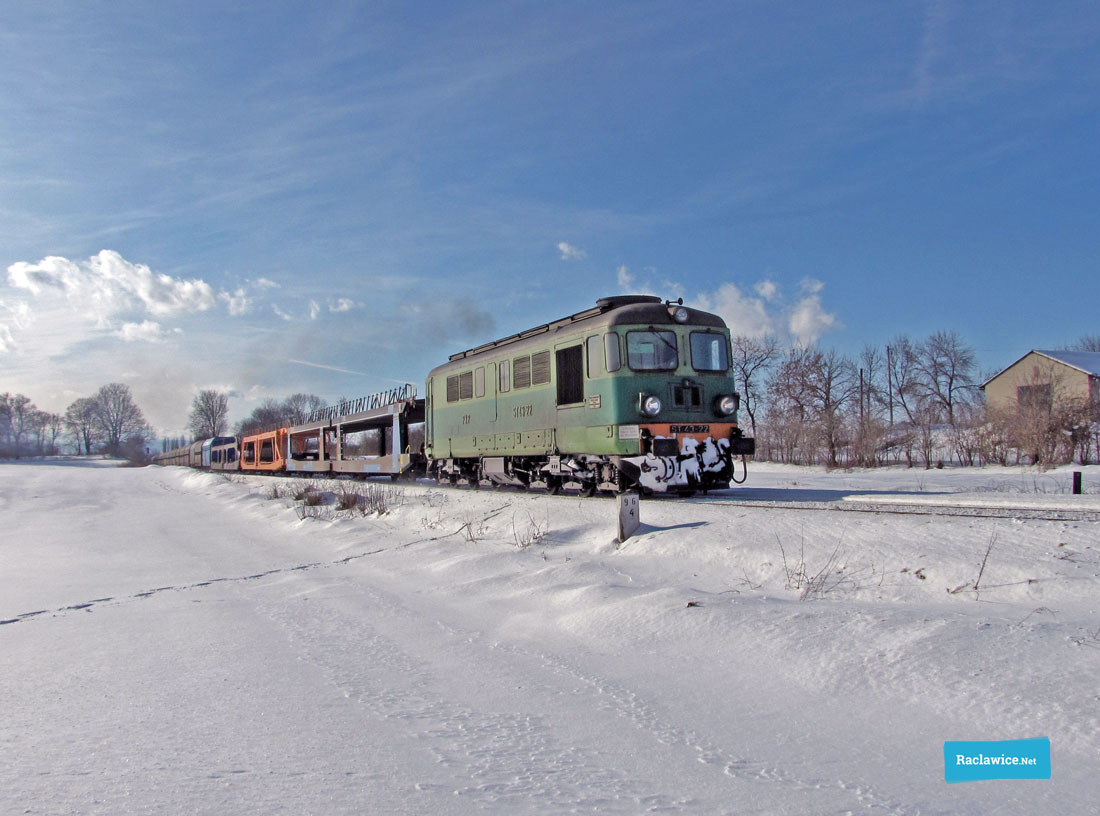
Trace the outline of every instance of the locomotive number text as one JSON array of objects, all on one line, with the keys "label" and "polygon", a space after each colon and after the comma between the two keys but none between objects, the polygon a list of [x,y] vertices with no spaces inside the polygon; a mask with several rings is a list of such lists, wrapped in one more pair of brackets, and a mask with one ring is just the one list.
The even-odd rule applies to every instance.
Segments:
[{"label": "locomotive number text", "polygon": [[521,418],[532,417],[534,412],[533,405],[525,405],[523,406],[517,406],[513,408],[513,414],[514,418]]}]

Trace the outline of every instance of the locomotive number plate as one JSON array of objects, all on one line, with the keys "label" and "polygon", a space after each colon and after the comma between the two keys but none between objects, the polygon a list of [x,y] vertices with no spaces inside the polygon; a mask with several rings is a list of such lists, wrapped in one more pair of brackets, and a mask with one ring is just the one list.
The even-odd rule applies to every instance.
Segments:
[{"label": "locomotive number plate", "polygon": [[710,433],[710,425],[670,425],[670,433],[677,434],[693,434]]}]

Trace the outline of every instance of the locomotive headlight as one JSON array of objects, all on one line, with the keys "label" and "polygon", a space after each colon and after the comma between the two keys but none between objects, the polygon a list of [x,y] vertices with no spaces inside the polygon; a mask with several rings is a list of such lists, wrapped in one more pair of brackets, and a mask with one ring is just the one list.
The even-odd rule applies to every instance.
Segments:
[{"label": "locomotive headlight", "polygon": [[715,407],[720,415],[729,416],[735,413],[739,407],[739,396],[736,394],[730,394],[719,397],[716,401]]},{"label": "locomotive headlight", "polygon": [[687,322],[689,318],[688,310],[682,306],[675,306],[670,308],[671,315],[675,321],[682,324]]},{"label": "locomotive headlight", "polygon": [[662,408],[661,400],[656,396],[642,393],[640,397],[639,407],[642,414],[648,417],[656,417],[660,412]]}]

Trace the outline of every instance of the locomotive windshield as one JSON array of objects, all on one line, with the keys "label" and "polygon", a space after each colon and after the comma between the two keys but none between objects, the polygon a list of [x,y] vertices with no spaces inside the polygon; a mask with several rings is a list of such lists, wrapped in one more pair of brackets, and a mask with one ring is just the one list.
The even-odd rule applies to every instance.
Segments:
[{"label": "locomotive windshield", "polygon": [[629,368],[636,371],[660,371],[675,370],[678,366],[678,355],[675,331],[633,331],[627,333],[627,355]]},{"label": "locomotive windshield", "polygon": [[726,372],[729,368],[729,360],[728,345],[724,335],[712,332],[693,332],[690,337],[692,365],[695,370],[700,371]]}]

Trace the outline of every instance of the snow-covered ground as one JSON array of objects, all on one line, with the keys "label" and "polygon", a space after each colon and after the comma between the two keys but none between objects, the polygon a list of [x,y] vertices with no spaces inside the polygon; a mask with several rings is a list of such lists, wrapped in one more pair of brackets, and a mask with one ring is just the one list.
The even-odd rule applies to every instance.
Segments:
[{"label": "snow-covered ground", "polygon": [[[75,461],[0,463],[0,811],[5,813],[414,814],[1092,813],[1100,797],[1100,523],[840,512],[828,508],[851,500],[1022,503],[1100,510],[1100,468],[1085,469],[1086,496],[1067,496],[1070,469],[1045,474],[1027,469],[835,472],[754,464],[746,488],[696,500],[644,500],[639,535],[617,544],[614,500],[383,485],[390,512],[357,518],[326,503],[302,520],[285,494],[293,480],[223,477],[175,468],[122,469]],[[1052,739],[1052,779],[946,784],[943,741],[1043,737]],[[347,483],[324,482],[328,501]]]}]

